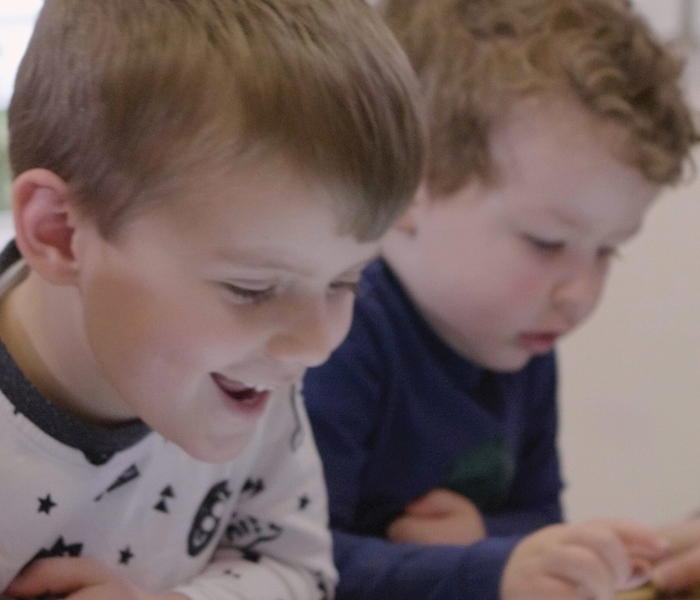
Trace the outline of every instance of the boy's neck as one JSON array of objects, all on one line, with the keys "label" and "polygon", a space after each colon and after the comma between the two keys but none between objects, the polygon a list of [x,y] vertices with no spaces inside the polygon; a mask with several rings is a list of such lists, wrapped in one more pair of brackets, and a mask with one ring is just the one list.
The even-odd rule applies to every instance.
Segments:
[{"label": "boy's neck", "polygon": [[[31,270],[27,277],[0,299],[0,338],[23,374],[46,399],[78,418],[91,422],[106,424],[128,420],[134,417],[121,409],[122,405],[113,389],[99,375],[100,371],[89,350],[85,337],[79,328],[77,293],[73,288],[48,284]],[[110,410],[113,405],[118,410]]]}]

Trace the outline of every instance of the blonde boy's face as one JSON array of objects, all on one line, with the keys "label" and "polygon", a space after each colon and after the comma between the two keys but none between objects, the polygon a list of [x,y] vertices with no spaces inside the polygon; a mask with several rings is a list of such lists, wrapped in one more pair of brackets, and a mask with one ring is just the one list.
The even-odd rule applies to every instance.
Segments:
[{"label": "blonde boy's face", "polygon": [[431,200],[414,211],[416,231],[408,243],[393,231],[386,243],[387,256],[425,317],[444,340],[464,356],[491,369],[509,371],[521,369],[533,356],[550,352],[557,339],[574,329],[590,315],[599,300],[610,264],[620,246],[640,229],[644,215],[659,190],[638,171],[615,158],[610,149],[621,142],[622,132],[612,125],[593,121],[578,105],[563,100],[538,106],[518,106],[492,138],[492,149],[501,178],[495,186],[470,185],[448,198]]},{"label": "blonde boy's face", "polygon": [[81,270],[78,286],[88,345],[107,388],[117,392],[123,415],[137,416],[196,458],[209,461],[227,460],[238,454],[248,441],[270,395],[268,391],[297,382],[308,366],[321,364],[345,336],[350,324],[355,285],[363,265],[376,255],[379,243],[359,243],[351,236],[340,236],[329,192],[305,183],[280,162],[221,178],[210,177],[208,183],[195,194],[177,200],[174,207],[157,207],[126,225],[116,241],[104,241],[90,223],[81,224],[73,245]]}]

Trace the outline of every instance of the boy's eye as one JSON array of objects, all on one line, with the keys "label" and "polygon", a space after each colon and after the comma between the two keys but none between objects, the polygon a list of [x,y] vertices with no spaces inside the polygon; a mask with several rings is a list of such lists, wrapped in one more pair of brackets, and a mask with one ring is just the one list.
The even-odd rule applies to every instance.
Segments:
[{"label": "boy's eye", "polygon": [[603,260],[614,258],[621,256],[619,250],[615,247],[604,247],[599,249],[598,253],[598,257]]},{"label": "boy's eye", "polygon": [[562,241],[547,240],[526,234],[525,237],[526,241],[537,249],[549,253],[555,253],[564,249],[566,244]]},{"label": "boy's eye", "polygon": [[358,280],[348,280],[346,281],[338,281],[331,283],[330,287],[331,291],[348,291],[356,295],[359,291],[360,285]]},{"label": "boy's eye", "polygon": [[227,282],[221,284],[233,297],[235,301],[242,304],[245,303],[255,303],[267,300],[273,297],[275,292],[275,286],[268,286],[264,288],[252,287],[245,287]]}]

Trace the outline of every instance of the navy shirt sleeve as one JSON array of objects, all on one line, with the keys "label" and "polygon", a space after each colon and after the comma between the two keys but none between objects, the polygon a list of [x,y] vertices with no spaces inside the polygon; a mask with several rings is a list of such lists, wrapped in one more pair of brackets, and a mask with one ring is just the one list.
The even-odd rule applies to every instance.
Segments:
[{"label": "navy shirt sleeve", "polygon": [[355,535],[336,530],[333,534],[335,560],[341,575],[336,600],[498,600],[501,574],[511,551],[520,538],[516,537],[492,537],[467,547],[459,546],[425,546],[414,544],[395,544],[379,538]]}]

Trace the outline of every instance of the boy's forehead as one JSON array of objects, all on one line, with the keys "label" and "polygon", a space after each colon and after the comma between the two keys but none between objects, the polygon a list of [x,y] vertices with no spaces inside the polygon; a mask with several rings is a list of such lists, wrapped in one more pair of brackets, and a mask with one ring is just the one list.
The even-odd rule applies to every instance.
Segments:
[{"label": "boy's forehead", "polygon": [[592,113],[578,100],[570,96],[543,94],[515,102],[499,119],[491,134],[491,146],[500,177],[507,179],[509,175],[526,176],[525,165],[531,166],[539,161],[546,161],[555,164],[560,161],[566,161],[565,153],[570,157],[576,155],[580,159],[594,156],[631,166],[630,161],[625,160],[625,151],[631,140],[625,128],[612,120],[606,120]]},{"label": "boy's forehead", "polygon": [[316,268],[314,255],[323,252],[323,248],[343,248],[347,257],[342,259],[342,270],[351,269],[372,259],[378,252],[378,242],[361,242],[344,227],[342,201],[330,187],[310,177],[280,159],[247,164],[245,168],[213,170],[194,178],[190,177],[153,205],[153,209],[137,215],[125,230],[146,237],[153,231],[174,232],[182,240],[182,245],[222,263],[234,263],[253,268],[273,269],[303,273]]},{"label": "boy's forehead", "polygon": [[611,230],[616,237],[625,238],[634,234],[640,226],[640,220],[649,204],[659,195],[660,187],[646,179],[644,172],[627,159],[624,153],[629,140],[622,126],[588,113],[584,107],[571,99],[557,98],[516,105],[493,132],[492,149],[498,178],[491,187],[494,193],[486,195],[509,212],[532,222],[549,223],[559,227],[580,231]]},{"label": "boy's forehead", "polygon": [[300,214],[309,205],[313,205],[316,212],[325,212],[338,202],[339,197],[320,178],[311,176],[305,171],[296,167],[282,156],[264,156],[252,158],[246,158],[235,164],[199,167],[168,185],[165,193],[158,194],[164,199],[160,205],[180,221],[187,228],[208,217],[212,211],[218,211],[220,215],[229,214],[237,220],[245,220],[262,216],[269,216],[270,223],[274,223],[281,207],[298,206]]},{"label": "boy's forehead", "polygon": [[354,211],[361,210],[364,200],[358,196],[357,191],[349,192],[340,184],[320,174],[313,173],[307,166],[299,166],[280,152],[242,157],[240,161],[218,165],[206,165],[193,169],[186,175],[167,182],[155,195],[158,199],[154,203],[154,207],[163,210],[179,221],[184,228],[189,229],[195,224],[206,218],[213,209],[238,221],[244,221],[262,218],[268,220],[271,228],[277,224],[281,207],[298,207],[299,211],[310,210],[316,213],[331,214],[335,223],[334,231],[345,234],[346,221],[350,220]]}]

